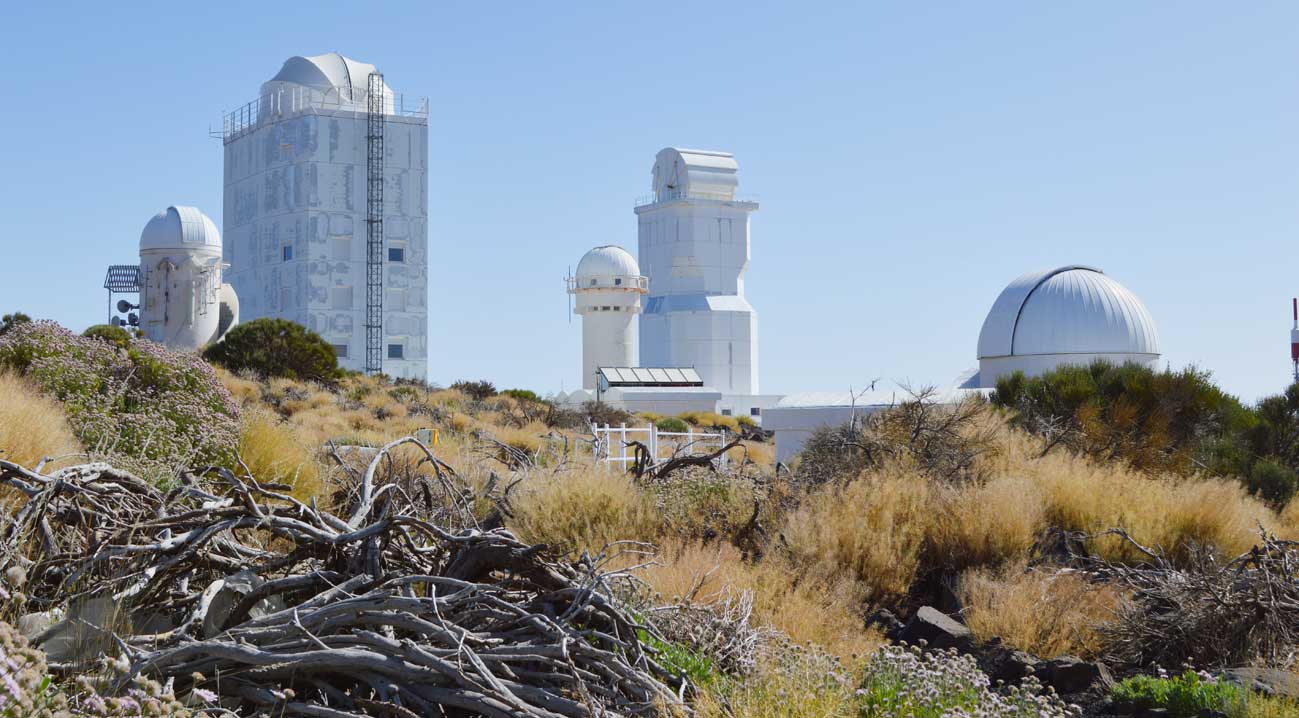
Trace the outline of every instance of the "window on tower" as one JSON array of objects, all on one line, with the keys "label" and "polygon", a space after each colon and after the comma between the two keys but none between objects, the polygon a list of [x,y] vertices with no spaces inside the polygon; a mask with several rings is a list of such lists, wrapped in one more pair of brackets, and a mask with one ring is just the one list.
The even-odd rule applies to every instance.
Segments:
[{"label": "window on tower", "polygon": [[403,359],[404,355],[404,346],[401,344],[389,344],[387,348],[387,358],[392,359]]},{"label": "window on tower", "polygon": [[392,247],[388,249],[388,260],[391,262],[404,262],[404,248]]},{"label": "window on tower", "polygon": [[282,248],[282,257],[283,261],[287,261],[292,260],[293,256],[293,249],[292,245],[285,244]]}]

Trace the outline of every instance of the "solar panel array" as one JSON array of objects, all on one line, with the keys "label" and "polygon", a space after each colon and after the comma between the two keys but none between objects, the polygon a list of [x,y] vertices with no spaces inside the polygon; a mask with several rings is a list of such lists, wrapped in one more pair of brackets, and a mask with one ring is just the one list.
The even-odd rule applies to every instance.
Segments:
[{"label": "solar panel array", "polygon": [[599,371],[610,386],[703,386],[703,381],[695,369],[687,367],[674,368],[670,367],[659,368],[629,367],[600,367]]},{"label": "solar panel array", "polygon": [[112,265],[108,268],[104,283],[104,288],[116,292],[128,292],[139,291],[140,285],[140,278],[139,265]]}]

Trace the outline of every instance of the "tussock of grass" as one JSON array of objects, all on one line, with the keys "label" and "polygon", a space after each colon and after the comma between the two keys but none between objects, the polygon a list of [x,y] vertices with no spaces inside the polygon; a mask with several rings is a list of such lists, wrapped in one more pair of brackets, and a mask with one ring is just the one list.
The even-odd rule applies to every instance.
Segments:
[{"label": "tussock of grass", "polygon": [[313,451],[303,443],[291,425],[263,410],[245,411],[240,427],[239,456],[255,478],[263,482],[283,483],[292,486],[295,497],[305,500],[321,495],[324,491],[321,479],[321,468]]},{"label": "tussock of grass", "polygon": [[40,394],[35,387],[23,379],[9,372],[0,372],[0,425],[0,458],[31,468],[45,457],[57,457],[82,451],[59,403]]},{"label": "tussock of grass", "polygon": [[1103,644],[1096,628],[1112,618],[1120,600],[1118,592],[1110,586],[1091,584],[1076,574],[1026,570],[1023,564],[1014,564],[998,569],[978,569],[963,575],[959,591],[964,609],[964,621],[981,641],[998,635],[1006,645],[1043,658],[1052,658],[1066,654],[1087,658],[1099,655]]},{"label": "tussock of grass", "polygon": [[514,513],[513,526],[524,540],[575,550],[598,551],[611,542],[633,538],[645,540],[656,535],[657,517],[651,502],[627,475],[601,466],[585,466],[562,472],[533,474],[519,487],[513,503]]}]

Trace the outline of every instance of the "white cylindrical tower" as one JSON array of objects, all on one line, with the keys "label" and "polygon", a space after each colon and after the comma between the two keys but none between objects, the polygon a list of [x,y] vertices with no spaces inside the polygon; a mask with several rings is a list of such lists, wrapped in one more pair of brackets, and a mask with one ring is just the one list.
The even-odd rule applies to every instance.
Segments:
[{"label": "white cylindrical tower", "polygon": [[222,243],[217,228],[210,218],[195,207],[171,206],[151,219],[142,232],[140,242],[141,295],[140,299],[141,325],[147,339],[181,350],[196,350],[218,337],[222,283]]},{"label": "white cylindrical tower", "polygon": [[648,292],[648,279],[641,275],[637,262],[626,250],[613,244],[593,248],[583,256],[574,275],[568,279],[568,292],[576,297],[574,311],[583,317],[583,388],[589,390],[597,389],[596,371],[602,366],[627,367],[637,366],[636,337],[633,327],[633,318],[642,311],[642,296]]}]

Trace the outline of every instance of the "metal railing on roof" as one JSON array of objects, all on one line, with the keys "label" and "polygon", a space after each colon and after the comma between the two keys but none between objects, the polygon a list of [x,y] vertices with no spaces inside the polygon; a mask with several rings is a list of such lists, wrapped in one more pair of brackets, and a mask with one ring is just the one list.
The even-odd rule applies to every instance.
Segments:
[{"label": "metal railing on roof", "polygon": [[[221,139],[227,144],[261,126],[296,114],[323,111],[348,111],[362,114],[368,112],[368,92],[360,89],[335,88],[325,91],[307,87],[285,88],[271,94],[263,95],[230,112],[223,113],[220,129],[210,129],[210,136]],[[385,113],[391,116],[427,119],[429,108],[428,97],[386,93],[383,100]]]},{"label": "metal railing on roof", "polygon": [[682,190],[677,189],[643,196],[636,198],[634,206],[638,208],[658,203],[679,200],[701,200],[740,203],[758,203],[759,198],[755,195],[747,195],[701,192]]}]

